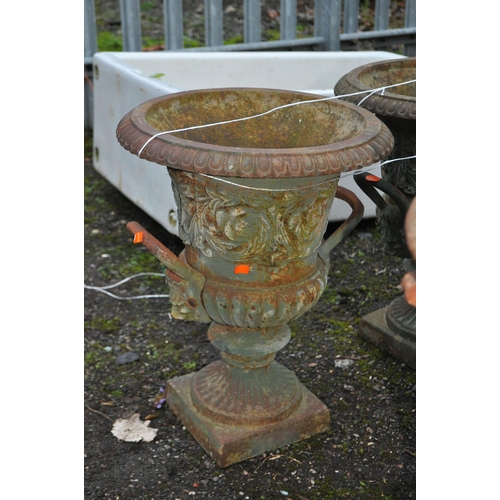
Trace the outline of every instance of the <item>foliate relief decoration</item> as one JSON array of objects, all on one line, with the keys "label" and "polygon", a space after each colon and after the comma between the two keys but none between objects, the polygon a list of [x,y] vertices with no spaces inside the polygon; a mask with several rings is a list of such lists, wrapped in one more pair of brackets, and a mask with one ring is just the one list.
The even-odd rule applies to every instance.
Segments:
[{"label": "foliate relief decoration", "polygon": [[209,257],[216,254],[229,261],[257,262],[266,265],[277,265],[296,259],[303,258],[315,252],[319,246],[326,228],[328,215],[336,190],[336,180],[326,182],[305,188],[285,190],[255,189],[250,187],[236,185],[205,176],[170,169],[172,186],[178,208],[179,226],[179,234],[185,245],[190,245]]}]

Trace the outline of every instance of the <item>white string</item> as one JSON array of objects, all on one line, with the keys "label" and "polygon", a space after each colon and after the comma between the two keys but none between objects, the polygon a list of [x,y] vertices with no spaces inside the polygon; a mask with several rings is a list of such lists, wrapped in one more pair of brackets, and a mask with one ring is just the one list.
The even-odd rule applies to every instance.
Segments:
[{"label": "white string", "polygon": [[[259,188],[235,183],[228,180],[224,178],[220,177],[213,176],[208,174],[198,173],[199,175],[225,183],[239,188],[257,191],[274,192],[288,192],[292,188],[281,189],[263,188]],[[305,189],[313,187],[314,188],[333,181],[337,178],[330,178],[330,179],[314,184],[307,185],[303,186],[299,186],[292,189]]]},{"label": "white string", "polygon": [[342,174],[342,178],[348,177],[348,176],[356,174],[363,172],[367,172],[375,169],[381,167],[386,164],[398,161],[402,161],[416,158],[416,155],[412,155],[414,156],[411,156],[399,158],[387,160],[379,164],[375,164],[372,166],[368,168],[363,168],[362,170],[358,170],[345,173]]},{"label": "white string", "polygon": [[[276,192],[281,192],[290,191],[291,188],[283,189],[259,188],[235,183],[224,178],[212,176],[208,174],[198,173],[198,175],[210,178],[239,188],[257,191]],[[341,173],[341,179],[361,172],[367,172],[393,162],[398,161],[402,161],[416,158],[416,154],[412,156],[387,160],[381,163],[374,164],[371,167],[349,172],[345,172]],[[305,189],[320,186],[337,179],[331,178],[320,183],[297,187],[296,189]]]},{"label": "white string", "polygon": [[97,291],[105,294],[113,298],[120,300],[131,300],[149,298],[167,298],[170,296],[167,294],[162,294],[144,295],[128,297],[118,296],[107,291],[108,289],[116,287],[134,278],[142,276],[159,276],[164,277],[165,275],[160,273],[148,272],[143,272],[128,277],[114,284],[102,287],[92,286],[84,284],[84,288]]},{"label": "white string", "polygon": [[391,163],[397,161],[402,161],[416,158],[416,155],[412,155],[412,156],[387,160],[381,163],[380,166],[382,166],[388,163]]},{"label": "white string", "polygon": [[276,107],[264,112],[258,114],[226,121],[217,122],[206,124],[165,131],[157,133],[150,137],[144,144],[139,151],[137,156],[140,158],[141,154],[146,147],[152,140],[161,135],[186,131],[210,127],[232,123],[244,121],[264,116],[278,110],[303,104],[308,104],[358,95],[370,92],[361,102],[368,98],[375,93],[379,91],[385,92],[385,89],[408,84],[415,83],[417,79],[415,79],[386,86],[374,89],[366,90],[338,96],[333,96],[290,103]]}]

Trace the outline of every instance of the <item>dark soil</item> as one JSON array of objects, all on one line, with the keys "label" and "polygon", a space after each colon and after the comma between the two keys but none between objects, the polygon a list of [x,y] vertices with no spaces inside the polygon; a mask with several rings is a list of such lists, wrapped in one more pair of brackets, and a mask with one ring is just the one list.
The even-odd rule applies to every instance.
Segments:
[{"label": "dark soil", "polygon": [[[157,499],[285,500],[368,499],[402,500],[416,498],[415,444],[416,418],[415,371],[358,336],[359,321],[364,315],[387,305],[402,293],[399,284],[404,273],[401,260],[386,255],[374,220],[364,220],[333,252],[328,288],[313,309],[291,323],[292,339],[286,347],[277,353],[277,360],[295,372],[302,383],[327,405],[331,413],[331,430],[223,469],[217,466],[161,400],[161,391],[168,379],[198,370],[221,356],[207,339],[207,325],[171,319],[168,298],[119,300],[92,289],[85,289],[85,499]],[[183,249],[182,242],[151,219],[97,173],[90,162],[91,136],[86,134],[85,183],[85,285],[105,287],[140,272],[164,273],[164,268],[142,245],[134,245],[125,224],[134,219],[177,254]],[[158,431],[154,441],[133,443],[118,440],[111,432],[114,422],[136,413]],[[120,296],[169,293],[163,278],[142,276],[108,291]],[[116,9],[118,2],[96,1],[99,21],[118,31]],[[115,13],[104,20],[103,7],[110,8]],[[339,367],[339,359],[352,362],[348,367]],[[191,36],[197,38],[195,24]],[[331,224],[328,233],[336,228]]]}]

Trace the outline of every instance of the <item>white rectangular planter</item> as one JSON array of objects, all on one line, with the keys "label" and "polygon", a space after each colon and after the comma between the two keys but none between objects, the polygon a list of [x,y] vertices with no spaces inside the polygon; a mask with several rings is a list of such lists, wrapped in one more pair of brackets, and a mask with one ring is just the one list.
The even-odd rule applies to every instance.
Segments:
[{"label": "white rectangular planter", "polygon": [[[94,54],[94,168],[122,193],[170,232],[177,235],[176,207],[166,167],[139,158],[122,148],[116,138],[116,128],[121,118],[130,110],[149,99],[175,92],[205,88],[232,87],[249,87],[272,88],[304,91],[324,96],[333,96],[333,88],[341,77],[358,66],[382,60],[403,57],[392,53],[378,51],[356,52],[242,52],[238,53],[222,52],[103,52]],[[356,185],[350,175],[341,178],[339,184],[355,192],[365,205],[365,217],[375,217],[375,205]],[[351,213],[348,205],[339,200],[335,200],[329,218],[330,222],[344,220]],[[380,175],[380,167],[371,171],[376,175]]]}]

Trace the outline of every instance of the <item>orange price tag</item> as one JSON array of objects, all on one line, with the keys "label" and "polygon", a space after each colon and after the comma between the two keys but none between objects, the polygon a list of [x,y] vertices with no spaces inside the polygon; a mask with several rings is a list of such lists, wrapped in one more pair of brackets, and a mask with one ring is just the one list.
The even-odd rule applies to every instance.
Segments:
[{"label": "orange price tag", "polygon": [[143,232],[138,232],[134,234],[134,244],[137,243],[141,243],[143,240]]},{"label": "orange price tag", "polygon": [[240,264],[238,266],[237,264],[234,270],[234,274],[248,274],[250,270],[250,265]]}]

